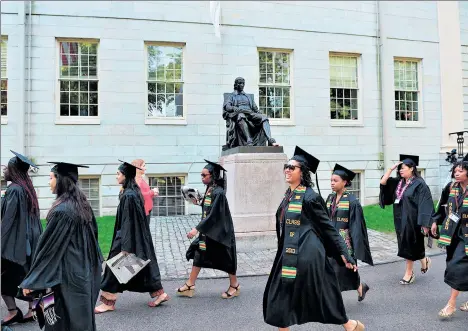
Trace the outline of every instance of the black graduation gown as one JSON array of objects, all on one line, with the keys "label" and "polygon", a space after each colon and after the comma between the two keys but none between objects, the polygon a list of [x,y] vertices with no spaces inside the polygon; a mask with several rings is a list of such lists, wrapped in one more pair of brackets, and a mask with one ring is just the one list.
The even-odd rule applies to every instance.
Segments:
[{"label": "black graduation gown", "polygon": [[[344,255],[348,262],[355,262],[349,255],[346,246],[342,238],[330,221],[324,200],[315,192],[311,188],[307,188],[304,197],[300,219],[300,228],[294,231],[299,232],[297,259],[297,275],[293,283],[285,280],[282,276],[282,266],[285,255],[284,245],[285,241],[285,234],[290,235],[288,230],[282,230],[280,235],[280,221],[282,210],[281,205],[276,214],[278,243],[278,249],[265,290],[263,300],[263,314],[265,322],[276,327],[288,327],[292,325],[310,322],[317,322],[327,324],[343,324],[348,322],[337,278],[327,255],[336,259],[338,263],[344,264],[340,255]],[[283,219],[283,228],[286,223]]]},{"label": "black graduation gown", "polygon": [[[215,269],[220,270],[232,275],[236,275],[237,265],[237,260],[235,234],[233,223],[229,208],[228,202],[223,187],[215,186],[210,193],[208,190],[202,202],[202,219],[196,227],[200,234],[198,238],[192,242],[186,254],[187,260],[193,259],[193,265],[197,267]],[[205,249],[200,249],[200,241],[205,242]]]},{"label": "black graduation gown", "polygon": [[48,214],[46,228],[40,239],[29,273],[20,286],[21,289],[42,290],[50,288],[54,291],[55,311],[57,318],[56,324],[50,325],[46,322],[45,331],[96,331],[94,308],[99,294],[99,287],[102,269],[101,265],[103,261],[97,238],[98,234],[96,221],[94,217],[88,223],[84,223],[76,213],[76,209],[69,203],[62,203]]},{"label": "black graduation gown", "polygon": [[[342,196],[333,214],[333,209],[336,199],[336,193],[330,194],[327,199],[327,208],[329,212],[333,226],[337,229],[344,240],[347,246],[349,254],[354,258],[362,261],[373,266],[373,262],[370,250],[368,238],[367,229],[362,207],[359,202],[353,194],[345,192]],[[359,273],[338,264],[334,259],[330,259],[330,262],[333,266],[339,281],[341,291],[357,290],[361,284]]]},{"label": "black graduation gown", "polygon": [[[433,218],[436,223],[443,226],[441,233],[441,241],[444,234],[444,226],[447,230],[447,234],[451,235],[451,240],[449,245],[445,246],[447,255],[446,260],[446,268],[444,276],[444,281],[452,288],[459,291],[468,291],[468,202],[468,198],[464,198],[460,191],[457,195],[454,189],[451,193],[452,183],[448,183],[444,189],[438,204],[438,208]],[[450,212],[456,210],[456,202],[457,196],[459,208],[458,215],[460,215],[459,223],[455,223],[448,218]]]},{"label": "black graduation gown", "polygon": [[1,294],[15,297],[18,292],[18,287],[23,280],[29,270],[32,258],[34,255],[39,238],[42,233],[42,227],[39,216],[31,215],[28,210],[27,195],[26,191],[19,185],[13,183],[8,186],[1,204],[1,255],[2,259]]},{"label": "black graduation gown", "polygon": [[113,237],[108,259],[110,259],[117,255],[122,251],[133,253],[138,257],[144,260],[150,259],[152,261],[126,284],[120,284],[117,279],[109,268],[105,268],[104,274],[101,285],[101,290],[111,293],[120,293],[124,291],[140,292],[141,293],[147,292],[152,293],[162,289],[161,278],[158,264],[150,231],[149,224],[147,220],[143,202],[136,192],[130,189],[125,189],[122,193],[117,211]]},{"label": "black graduation gown", "polygon": [[390,177],[385,185],[380,185],[379,203],[382,209],[387,205],[393,205],[394,222],[398,245],[398,256],[408,260],[415,261],[425,258],[424,235],[421,230],[421,227],[431,227],[431,217],[434,211],[433,201],[430,190],[422,178],[416,177],[405,191],[399,203],[395,205],[396,191],[399,179]]}]

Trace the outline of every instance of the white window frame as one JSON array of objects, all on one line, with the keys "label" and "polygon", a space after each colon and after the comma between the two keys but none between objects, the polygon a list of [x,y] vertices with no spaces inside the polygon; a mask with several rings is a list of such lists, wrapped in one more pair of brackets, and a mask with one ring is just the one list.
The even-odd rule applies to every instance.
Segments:
[{"label": "white window frame", "polygon": [[[144,116],[146,125],[187,125],[187,100],[186,96],[187,94],[186,89],[187,83],[185,82],[186,52],[186,43],[182,42],[165,42],[149,41],[145,41],[145,55],[144,53],[145,58],[144,63],[145,67],[144,72]],[[183,93],[182,91],[183,99],[183,117],[159,117],[155,116],[149,117],[148,114],[148,68],[148,46],[175,47],[182,47],[182,75]]]},{"label": "white window frame", "polygon": [[[328,117],[330,121],[330,127],[350,127],[357,126],[362,127],[364,122],[363,119],[364,107],[363,96],[363,92],[362,92],[364,84],[363,84],[362,61],[362,54],[358,53],[348,52],[330,51],[328,55],[328,68],[329,72],[328,85]],[[355,57],[357,61],[357,91],[358,113],[358,120],[346,119],[331,119],[330,98],[329,94],[331,89],[330,80],[331,76],[330,71],[330,57],[333,56]]]},{"label": "white window frame", "polygon": [[96,179],[98,180],[99,196],[98,195],[99,201],[99,215],[94,214],[96,218],[101,216],[103,214],[102,209],[102,195],[101,180],[101,176],[93,175],[85,175],[81,176],[81,174],[78,179]]},{"label": "white window frame", "polygon": [[[56,89],[55,96],[56,94],[56,114],[55,125],[100,125],[102,108],[101,101],[101,86],[99,76],[101,66],[100,65],[100,39],[84,38],[56,38]],[[98,116],[60,116],[60,79],[61,81],[60,72],[60,42],[75,42],[79,43],[86,42],[90,42],[97,43],[97,67],[98,95]]]},{"label": "white window frame", "polygon": [[[423,58],[405,57],[394,57],[392,65],[392,77],[393,97],[392,108],[393,110],[392,117],[395,122],[395,126],[403,128],[412,127],[424,127],[424,112],[423,87],[423,74],[422,76],[423,68]],[[417,67],[418,73],[417,77],[418,81],[418,121],[406,121],[396,120],[395,117],[396,112],[395,105],[395,92],[396,92],[394,75],[395,69],[395,61],[413,61],[418,63]]]},{"label": "white window frame", "polygon": [[349,169],[359,175],[360,194],[360,199],[359,201],[362,206],[366,205],[365,204],[365,187],[364,182],[365,184],[364,177],[364,170],[353,170]]},{"label": "white window frame", "polygon": [[[275,118],[269,118],[270,125],[275,126],[295,126],[294,89],[294,50],[292,49],[275,48],[263,47],[258,47],[256,55],[257,67],[256,73],[257,77],[257,84],[256,93],[254,93],[254,98],[257,105],[260,110],[260,97],[259,92],[260,86],[265,86],[269,84],[260,83],[260,71],[259,52],[272,52],[289,53],[289,82],[290,114],[290,118],[283,119]],[[276,86],[280,87],[283,85],[277,84],[273,84],[270,86]],[[285,84],[284,87],[288,87]]]},{"label": "white window frame", "polygon": [[1,125],[4,125],[8,124],[8,98],[8,70],[9,64],[8,66],[9,53],[8,44],[9,46],[8,37],[9,36],[3,35],[1,37],[1,42],[6,41],[6,56],[7,60],[6,67],[6,77],[1,77],[1,80],[4,80],[4,78],[7,82],[7,115],[1,115]]},{"label": "white window frame", "polygon": [[418,167],[417,169],[421,177],[425,180],[426,170],[425,168],[420,168]]},{"label": "white window frame", "polygon": [[[183,177],[184,179],[184,185],[187,185],[188,181],[188,174],[186,173],[150,173],[152,174],[148,174],[144,175],[148,178],[148,185],[150,184],[149,182],[149,178],[152,177]],[[188,203],[184,202],[184,215],[181,216],[189,215],[188,214],[189,207]],[[156,216],[157,215],[152,214],[152,216]],[[159,216],[162,217],[167,217],[165,216]],[[166,216],[169,217],[173,217],[171,216]],[[154,210],[154,205],[153,208]]]}]

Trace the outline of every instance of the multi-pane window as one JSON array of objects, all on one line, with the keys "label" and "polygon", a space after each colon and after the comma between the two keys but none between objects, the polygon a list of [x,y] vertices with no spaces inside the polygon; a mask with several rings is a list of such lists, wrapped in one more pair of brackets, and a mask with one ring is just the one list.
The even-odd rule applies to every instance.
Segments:
[{"label": "multi-pane window", "polygon": [[69,116],[94,117],[98,116],[98,87],[97,50],[98,46],[97,42],[64,42],[59,42],[60,54],[59,82],[60,84],[60,116]]},{"label": "multi-pane window", "polygon": [[361,173],[356,173],[356,175],[352,182],[351,181],[351,186],[347,188],[347,191],[350,193],[354,194],[357,199],[360,200],[361,200]]},{"label": "multi-pane window", "polygon": [[416,60],[407,60],[399,59],[394,61],[394,74],[395,96],[395,119],[398,121],[419,121],[419,81],[418,68],[419,62]]},{"label": "multi-pane window", "polygon": [[1,116],[6,116],[7,114],[7,96],[8,92],[7,63],[7,46],[8,42],[7,39],[2,37],[1,42],[1,97],[1,101],[0,105],[1,109]]},{"label": "multi-pane window", "polygon": [[154,197],[153,216],[168,216],[185,215],[185,201],[180,190],[185,183],[185,178],[182,176],[161,176],[159,177],[149,177],[149,184],[151,189],[157,187],[159,190],[159,195]]},{"label": "multi-pane window", "polygon": [[99,182],[99,178],[79,178],[78,184],[86,196],[91,206],[94,213],[95,217],[100,217],[100,201]]},{"label": "multi-pane window", "polygon": [[183,106],[183,46],[171,46],[147,45],[147,73],[148,117],[184,117]]},{"label": "multi-pane window", "polygon": [[330,112],[332,120],[358,120],[358,56],[346,55],[330,54],[329,60],[330,64]]},{"label": "multi-pane window", "polygon": [[290,98],[291,87],[290,80],[290,53],[286,52],[261,50],[259,53],[259,110],[270,118],[285,119],[290,119]]}]

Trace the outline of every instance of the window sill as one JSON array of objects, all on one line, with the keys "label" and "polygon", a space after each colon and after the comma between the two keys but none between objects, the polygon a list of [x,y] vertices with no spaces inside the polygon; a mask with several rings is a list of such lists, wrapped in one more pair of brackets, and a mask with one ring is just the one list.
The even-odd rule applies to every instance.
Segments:
[{"label": "window sill", "polygon": [[330,126],[333,127],[364,127],[364,125],[362,121],[358,120],[330,120]]},{"label": "window sill", "polygon": [[417,121],[411,122],[406,122],[396,121],[396,122],[395,126],[398,128],[425,128],[425,127],[422,122]]},{"label": "window sill", "polygon": [[1,116],[1,125],[5,125],[8,124],[8,120],[7,116]]},{"label": "window sill", "polygon": [[295,121],[292,119],[275,119],[271,118],[270,120],[269,118],[269,122],[271,126],[295,126]]},{"label": "window sill", "polygon": [[60,118],[56,118],[55,123],[57,125],[100,125],[100,118],[90,118],[70,117],[58,117]]},{"label": "window sill", "polygon": [[145,124],[148,125],[187,125],[187,119],[182,117],[183,118],[177,117],[178,118],[172,117],[174,118],[166,117],[168,118],[162,117],[146,117],[145,120]]}]

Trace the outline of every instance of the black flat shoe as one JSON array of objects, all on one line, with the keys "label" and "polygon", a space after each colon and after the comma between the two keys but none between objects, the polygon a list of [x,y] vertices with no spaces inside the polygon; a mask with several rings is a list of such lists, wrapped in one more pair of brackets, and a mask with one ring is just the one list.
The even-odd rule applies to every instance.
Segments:
[{"label": "black flat shoe", "polygon": [[33,316],[29,316],[31,317],[24,318],[18,323],[26,323],[34,321],[34,317]]},{"label": "black flat shoe", "polygon": [[360,297],[358,294],[358,302],[360,302],[364,300],[367,292],[368,292],[370,288],[369,287],[366,283],[362,283],[362,294]]},{"label": "black flat shoe", "polygon": [[[16,323],[21,323],[21,322],[23,319],[23,315],[20,309],[18,308],[16,308],[17,313],[14,317],[7,321],[2,320],[1,322],[1,326],[7,326]],[[12,311],[14,310],[10,310],[8,311]]]}]

